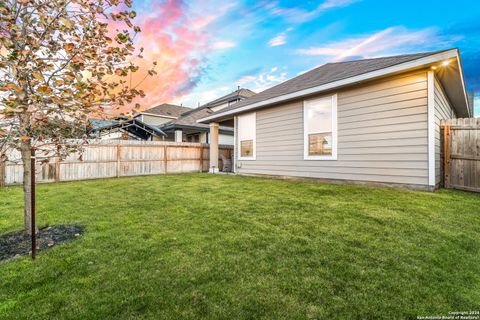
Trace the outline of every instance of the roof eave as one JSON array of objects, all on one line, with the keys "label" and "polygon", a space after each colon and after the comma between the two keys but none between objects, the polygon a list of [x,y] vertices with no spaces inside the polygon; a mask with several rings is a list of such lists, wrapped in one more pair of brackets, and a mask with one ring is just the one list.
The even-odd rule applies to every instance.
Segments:
[{"label": "roof eave", "polygon": [[[162,127],[163,132],[164,131],[169,131],[177,129],[197,130],[198,131],[205,132],[209,132],[211,128],[207,127],[203,127],[187,125],[172,124],[167,126]],[[223,126],[219,128],[219,132],[224,133],[233,133],[234,129],[225,127],[224,128]]]},{"label": "roof eave", "polygon": [[138,113],[133,117],[137,117],[141,115],[147,115],[152,116],[165,118],[172,119],[177,119],[178,117],[168,115],[158,114],[144,112],[140,112]]},{"label": "roof eave", "polygon": [[[270,105],[295,99],[329,90],[336,89],[366,81],[410,70],[422,68],[436,62],[454,58],[460,61],[458,49],[451,49],[411,61],[366,73],[314,87],[283,95],[241,107],[216,114],[197,120],[198,123],[208,123],[214,121],[225,120],[230,118],[239,113],[257,109]],[[462,74],[462,84],[465,89],[463,73],[460,62],[460,71]],[[464,90],[466,102],[467,98],[466,90]],[[468,110],[468,102],[467,103]]]},{"label": "roof eave", "polygon": [[457,54],[457,61],[460,75],[461,79],[461,84],[462,84],[465,101],[467,107],[468,117],[473,117],[474,109],[473,111],[473,106],[470,106],[470,102],[468,98],[468,95],[464,76],[462,60],[458,49],[455,49]]}]

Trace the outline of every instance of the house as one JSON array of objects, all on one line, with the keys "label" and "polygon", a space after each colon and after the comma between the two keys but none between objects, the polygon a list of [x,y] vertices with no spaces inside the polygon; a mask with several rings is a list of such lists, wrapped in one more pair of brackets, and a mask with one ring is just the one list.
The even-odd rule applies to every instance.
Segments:
[{"label": "house", "polygon": [[457,49],[325,64],[262,92],[248,99],[204,117],[198,122],[210,124],[210,171],[215,172],[218,167],[218,127],[233,123],[235,135],[234,171],[239,174],[290,177],[313,178],[325,180],[400,186],[426,190],[433,190],[441,184],[441,142],[440,119],[472,116],[473,111],[466,92],[460,54]]},{"label": "house", "polygon": [[[215,112],[231,106],[256,94],[252,91],[244,88],[238,88],[237,90],[210,102],[195,109],[191,109],[180,116],[176,119],[163,124],[159,126],[167,135],[166,140],[181,142],[194,142],[209,143],[208,132],[209,134],[209,125],[207,124],[198,123],[197,120],[205,117]],[[226,125],[219,128],[219,144],[229,145],[233,145],[234,139],[233,124],[229,126]]]},{"label": "house", "polygon": [[89,124],[90,126],[89,133],[98,139],[105,140],[139,140],[154,141],[165,140],[166,134],[156,126],[152,126],[142,122],[137,118],[132,119],[118,118],[111,121],[110,120],[96,119],[89,119]]},{"label": "house", "polygon": [[162,104],[141,112],[135,115],[135,118],[148,125],[155,126],[159,126],[171,121],[179,118],[181,114],[193,110],[187,107],[170,104]]}]

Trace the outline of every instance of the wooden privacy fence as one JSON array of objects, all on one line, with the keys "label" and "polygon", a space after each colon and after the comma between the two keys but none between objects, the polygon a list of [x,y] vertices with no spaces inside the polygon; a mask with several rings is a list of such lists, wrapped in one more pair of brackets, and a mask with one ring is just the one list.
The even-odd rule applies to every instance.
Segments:
[{"label": "wooden privacy fence", "polygon": [[464,119],[453,119],[443,120],[441,124],[443,135],[442,147],[444,182],[445,188],[452,188],[471,191],[480,192],[480,118],[468,118]]},{"label": "wooden privacy fence", "polygon": [[[94,141],[84,146],[82,154],[72,154],[63,160],[52,158],[48,163],[37,164],[36,173],[37,182],[43,183],[95,179],[159,174],[191,172],[204,172],[209,170],[209,145],[197,143],[155,142],[131,141]],[[23,183],[23,172],[22,163],[0,162],[0,186],[19,184]],[[220,145],[219,156],[231,157],[233,152],[233,146]],[[221,158],[218,165],[222,168]]]}]

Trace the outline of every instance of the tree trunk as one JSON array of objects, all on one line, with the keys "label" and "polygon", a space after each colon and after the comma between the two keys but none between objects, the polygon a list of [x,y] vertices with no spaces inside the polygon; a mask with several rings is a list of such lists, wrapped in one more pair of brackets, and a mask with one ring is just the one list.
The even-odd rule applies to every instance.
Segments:
[{"label": "tree trunk", "polygon": [[24,202],[24,230],[27,235],[31,235],[31,226],[32,228],[31,219],[32,215],[31,206],[31,160],[31,144],[29,140],[24,140],[26,141],[22,141],[21,149],[21,153],[23,165],[23,180]]}]

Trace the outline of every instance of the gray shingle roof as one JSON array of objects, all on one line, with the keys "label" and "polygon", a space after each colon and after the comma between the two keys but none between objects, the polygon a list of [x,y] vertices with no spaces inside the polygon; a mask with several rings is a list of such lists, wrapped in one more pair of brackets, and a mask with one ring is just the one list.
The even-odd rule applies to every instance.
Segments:
[{"label": "gray shingle roof", "polygon": [[245,99],[255,95],[256,93],[248,89],[244,88],[241,88],[237,90],[224,96],[209,102],[206,104],[200,107],[213,107],[217,105],[237,99]]},{"label": "gray shingle roof", "polygon": [[[208,129],[210,125],[206,124],[198,123],[197,120],[208,116],[214,113],[210,108],[232,100],[240,99],[243,100],[247,98],[255,95],[256,93],[248,89],[240,88],[240,89],[219,98],[205,104],[195,109],[191,109],[187,112],[183,113],[178,119],[171,121],[160,127],[165,130],[167,130],[176,127],[194,127]],[[220,129],[227,130],[232,130],[232,128],[223,127]]]},{"label": "gray shingle roof", "polygon": [[100,130],[104,128],[108,128],[117,123],[116,121],[112,121],[101,119],[95,119],[91,118],[93,119],[88,119],[88,121],[92,128],[92,130]]},{"label": "gray shingle roof", "polygon": [[333,63],[328,63],[277,85],[240,102],[216,112],[213,115],[219,114],[252,104],[299,91],[341,80],[389,67],[446,51],[447,50],[433,52],[421,53],[369,59],[349,61]]},{"label": "gray shingle roof", "polygon": [[173,117],[177,118],[182,114],[184,113],[193,110],[190,108],[171,104],[162,104],[143,111],[140,113],[145,113],[157,115],[162,116]]},{"label": "gray shingle roof", "polygon": [[196,127],[209,128],[208,124],[197,123],[197,120],[202,118],[208,116],[214,112],[210,108],[204,108],[200,107],[200,108],[187,112],[177,119],[169,122],[165,124],[162,128],[167,128],[177,126],[189,126]]},{"label": "gray shingle roof", "polygon": [[[179,118],[171,121],[167,123],[160,127],[162,130],[167,131],[176,128],[187,127],[199,129],[204,129],[204,131],[209,130],[209,124],[199,123],[196,121],[202,118],[206,117],[214,113],[210,108],[206,107],[200,107],[183,115]],[[233,131],[233,128],[221,126],[219,130],[228,131]]]}]

